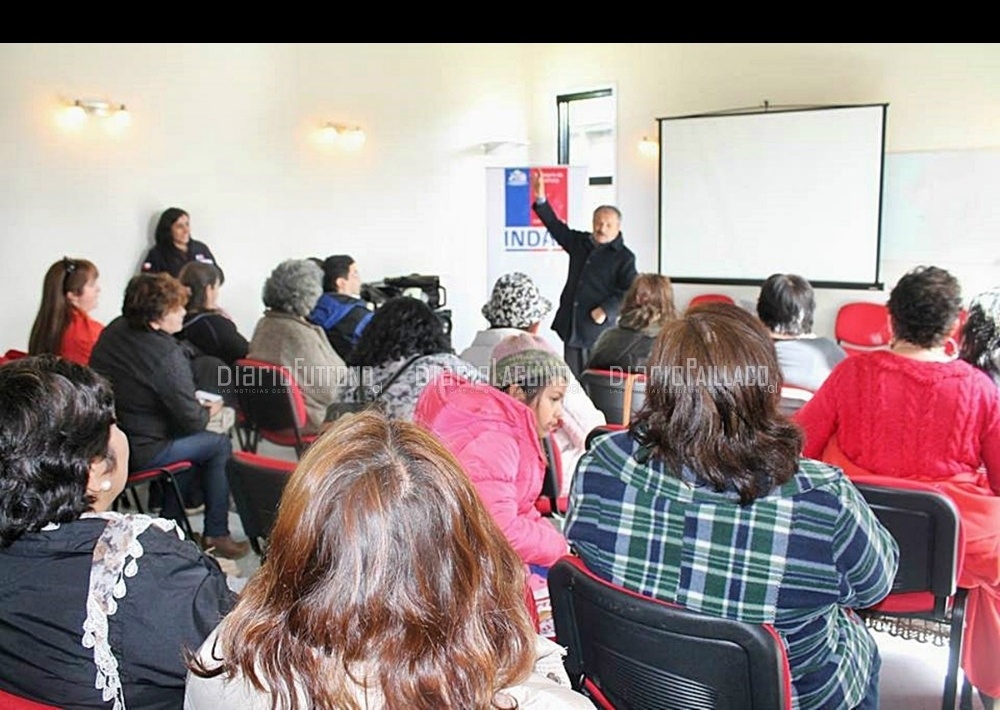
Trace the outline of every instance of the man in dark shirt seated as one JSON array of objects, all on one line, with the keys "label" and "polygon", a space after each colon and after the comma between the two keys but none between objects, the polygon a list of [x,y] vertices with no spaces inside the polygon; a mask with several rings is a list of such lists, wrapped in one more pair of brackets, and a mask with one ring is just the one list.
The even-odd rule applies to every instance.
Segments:
[{"label": "man in dark shirt seated", "polygon": [[320,326],[325,330],[330,343],[337,353],[346,361],[361,334],[373,315],[360,295],[362,283],[357,264],[350,255],[332,255],[323,262],[324,278],[323,288],[324,292],[307,319]]}]

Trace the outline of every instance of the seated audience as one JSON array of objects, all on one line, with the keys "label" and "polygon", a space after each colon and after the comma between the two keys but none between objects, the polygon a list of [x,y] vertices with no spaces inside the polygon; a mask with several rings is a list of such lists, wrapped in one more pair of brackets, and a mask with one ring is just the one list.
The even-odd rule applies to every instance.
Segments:
[{"label": "seated audience", "polygon": [[28,348],[31,355],[55,354],[86,366],[93,347],[103,328],[102,324],[92,319],[88,314],[97,307],[100,287],[97,283],[98,271],[95,265],[88,260],[64,258],[50,266],[44,278],[41,304],[31,331]]},{"label": "seated audience", "polygon": [[460,461],[505,536],[527,564],[546,569],[568,550],[561,533],[537,511],[534,504],[541,492],[546,464],[541,442],[558,424],[568,383],[572,376],[567,365],[558,355],[539,348],[529,334],[521,334],[504,340],[494,348],[495,363],[491,371],[493,385],[472,383],[455,376],[439,376],[425,388],[417,403],[414,420],[432,431]]},{"label": "seated audience", "polygon": [[643,372],[653,344],[662,327],[677,317],[674,305],[673,291],[670,279],[659,274],[643,273],[634,279],[623,299],[617,325],[602,332],[589,354],[588,368],[605,370],[620,369],[629,372]]},{"label": "seated audience", "polygon": [[485,381],[485,377],[472,365],[455,355],[451,349],[442,322],[430,307],[419,299],[403,296],[390,299],[377,311],[362,334],[352,355],[354,385],[345,395],[348,402],[373,402],[390,417],[412,421],[417,400],[425,386],[439,374],[448,372],[473,381]]},{"label": "seated audience", "polygon": [[[182,327],[188,290],[174,277],[162,273],[136,275],[126,287],[121,316],[115,319],[104,329],[92,353],[90,366],[110,380],[114,389],[118,423],[129,438],[132,470],[136,471],[184,460],[193,462],[197,469],[176,476],[182,490],[188,499],[199,481],[205,504],[203,546],[221,557],[240,558],[249,551],[249,543],[234,541],[229,530],[229,489],[225,468],[232,451],[229,436],[205,430],[210,418],[222,409],[222,401],[202,405],[198,400],[190,359],[181,344],[174,336]],[[164,495],[163,517],[179,520],[182,513],[173,495]]]},{"label": "seated audience", "polygon": [[115,423],[115,405],[111,386],[91,369],[49,355],[22,359],[0,367],[0,521],[0,690],[53,707],[150,709],[182,706],[185,679],[184,648],[196,649],[236,601],[217,562],[183,539],[173,522],[143,515],[124,515],[110,510],[126,483],[129,460],[129,442]]},{"label": "seated audience", "polygon": [[263,290],[263,301],[267,310],[257,323],[250,343],[248,357],[284,366],[290,370],[303,391],[308,417],[306,433],[314,433],[320,430],[325,419],[328,405],[339,399],[347,374],[346,364],[331,346],[322,328],[309,322],[307,318],[322,293],[322,270],[309,259],[292,259],[280,263],[266,280]]},{"label": "seated audience", "polygon": [[347,361],[362,332],[374,315],[364,300],[360,298],[362,282],[357,265],[353,258],[347,255],[334,255],[327,258],[322,264],[324,272],[323,287],[324,292],[309,316],[309,320],[323,328],[330,342],[341,358]]},{"label": "seated audience", "polygon": [[[481,373],[490,371],[494,347],[508,337],[527,333],[533,335],[536,347],[558,353],[543,337],[538,335],[541,320],[551,311],[552,303],[544,298],[529,276],[519,271],[501,275],[494,284],[490,300],[481,308],[490,328],[477,332],[471,345],[462,352],[460,357],[478,368]],[[570,475],[584,450],[587,434],[596,427],[606,425],[606,417],[594,404],[575,376],[570,380],[563,403],[563,414],[558,427],[553,434],[554,441],[560,452],[564,473],[564,488],[568,488]]]},{"label": "seated audience", "polygon": [[994,288],[978,295],[969,303],[968,317],[962,329],[959,357],[987,374],[996,383],[1000,387],[1000,288]]},{"label": "seated audience", "polygon": [[861,473],[928,481],[952,497],[961,512],[967,545],[959,585],[969,589],[962,667],[971,684],[992,698],[1000,695],[1000,666],[994,661],[1000,648],[1000,528],[1000,404],[1000,393],[991,380],[967,362],[950,358],[945,352],[945,343],[955,325],[962,304],[958,280],[943,268],[918,267],[902,277],[892,290],[888,303],[893,335],[891,350],[854,355],[839,365],[795,418],[805,431],[805,456],[832,462],[850,474]]},{"label": "seated audience", "polygon": [[785,384],[813,391],[817,390],[836,365],[847,357],[846,352],[834,341],[828,338],[816,336],[812,331],[815,306],[814,292],[810,283],[799,275],[778,273],[770,276],[763,284],[757,302],[757,313],[762,322],[768,327],[775,344],[779,364]]},{"label": "seated audience", "polygon": [[141,267],[142,273],[158,273],[165,272],[177,278],[183,266],[190,262],[213,264],[222,270],[213,254],[206,244],[191,237],[190,216],[186,211],[176,207],[170,207],[161,214],[154,232],[155,245],[149,250]]},{"label": "seated audience", "polygon": [[268,558],[246,586],[237,605],[192,659],[184,706],[189,710],[299,708],[403,708],[421,710],[444,708],[592,708],[590,701],[570,689],[561,663],[562,648],[535,635],[524,602],[524,568],[484,508],[458,462],[434,438],[413,425],[369,412],[341,420],[309,449],[288,482],[272,533]]},{"label": "seated audience", "polygon": [[646,403],[626,431],[600,436],[580,462],[572,488],[565,534],[588,568],[601,577],[633,591],[711,615],[773,625],[788,649],[795,708],[877,708],[880,660],[874,639],[850,609],[873,605],[889,594],[898,564],[898,547],[852,484],[837,468],[800,457],[802,433],[778,412],[779,394],[771,377],[778,371],[775,351],[767,330],[753,315],[733,304],[711,303],[690,308],[681,319],[664,326],[651,354]]},{"label": "seated audience", "polygon": [[219,292],[224,281],[222,273],[215,265],[198,262],[190,262],[181,269],[179,279],[190,291],[183,326],[177,337],[194,345],[200,353],[218,358],[230,366],[238,359],[246,357],[249,346],[247,339],[239,332],[235,324],[218,306]]}]

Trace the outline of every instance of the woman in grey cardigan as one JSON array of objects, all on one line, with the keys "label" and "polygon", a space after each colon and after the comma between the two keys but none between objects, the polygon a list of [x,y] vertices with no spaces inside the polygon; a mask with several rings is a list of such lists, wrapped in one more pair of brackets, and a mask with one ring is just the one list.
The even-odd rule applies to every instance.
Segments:
[{"label": "woman in grey cardigan", "polygon": [[328,405],[338,400],[347,375],[345,363],[331,346],[322,328],[309,322],[307,317],[322,294],[322,270],[312,260],[285,260],[275,268],[264,284],[262,296],[267,310],[256,325],[249,347],[249,358],[282,365],[290,370],[303,391],[308,414],[306,433],[314,433],[320,429],[324,421]]}]

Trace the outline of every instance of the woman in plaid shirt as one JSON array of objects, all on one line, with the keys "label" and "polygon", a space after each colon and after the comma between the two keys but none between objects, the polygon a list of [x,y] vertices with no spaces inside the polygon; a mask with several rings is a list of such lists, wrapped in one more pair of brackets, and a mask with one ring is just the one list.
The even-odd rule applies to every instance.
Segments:
[{"label": "woman in plaid shirt", "polygon": [[590,570],[618,585],[707,614],[773,625],[786,643],[796,708],[877,708],[880,659],[874,640],[852,609],[870,606],[888,595],[898,565],[898,547],[849,480],[835,467],[800,457],[802,433],[778,412],[781,381],[774,347],[765,327],[737,305],[712,304],[697,307],[661,331],[648,364],[649,385],[645,407],[627,431],[602,436],[580,461],[572,488],[565,535]]}]

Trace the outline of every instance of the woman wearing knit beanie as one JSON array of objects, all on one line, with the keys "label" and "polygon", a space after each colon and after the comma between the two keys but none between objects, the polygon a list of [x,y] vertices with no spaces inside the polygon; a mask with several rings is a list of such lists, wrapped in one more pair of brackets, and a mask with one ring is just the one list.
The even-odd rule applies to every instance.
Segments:
[{"label": "woman wearing knit beanie", "polygon": [[492,385],[474,384],[455,376],[444,376],[430,383],[421,394],[416,407],[415,420],[435,433],[463,465],[488,509],[507,538],[526,564],[546,569],[568,551],[567,545],[561,533],[539,513],[534,504],[541,491],[546,463],[540,440],[557,426],[562,413],[562,400],[571,377],[568,366],[558,355],[541,349],[530,335],[524,333],[506,338],[495,347],[491,369]]}]

